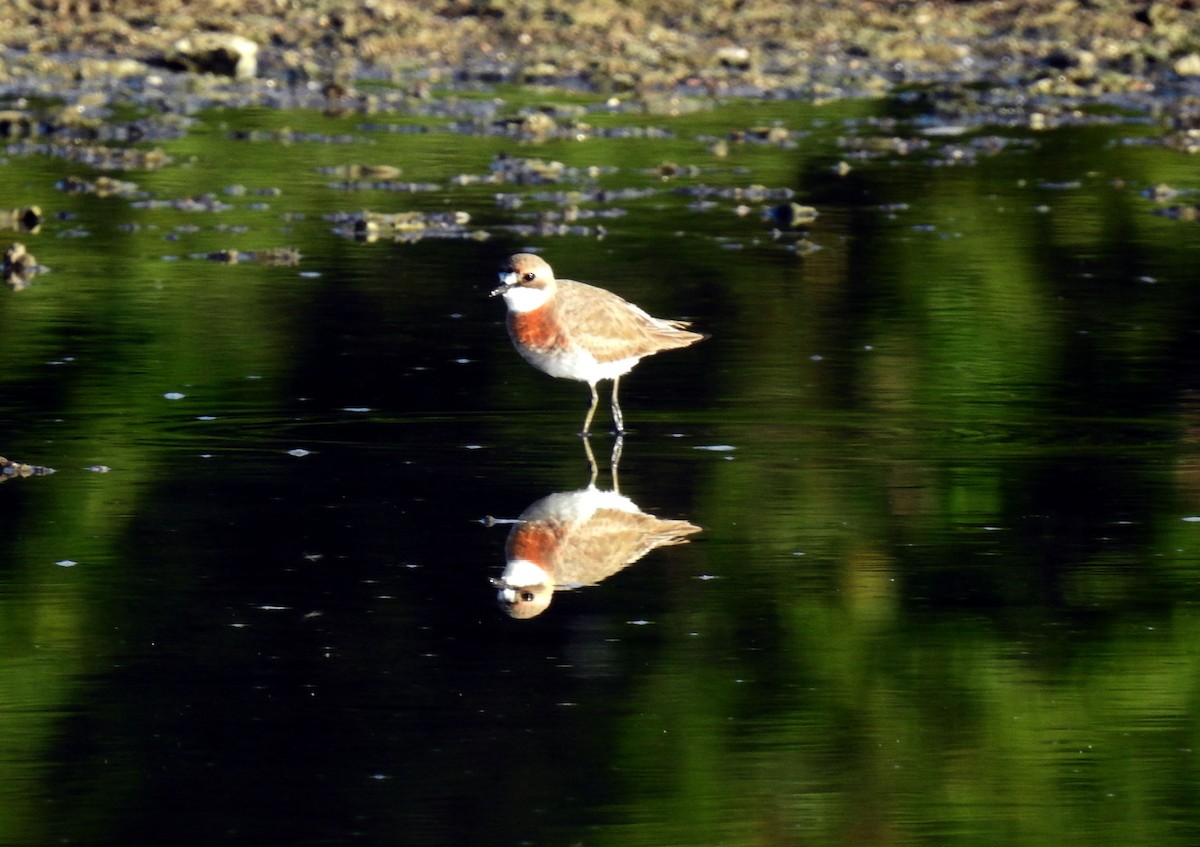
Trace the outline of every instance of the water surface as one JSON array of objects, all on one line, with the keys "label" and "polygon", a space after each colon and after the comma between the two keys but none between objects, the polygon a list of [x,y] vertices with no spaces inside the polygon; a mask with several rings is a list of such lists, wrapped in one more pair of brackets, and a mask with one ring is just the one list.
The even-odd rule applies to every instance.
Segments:
[{"label": "water surface", "polygon": [[[41,206],[39,232],[8,232],[52,271],[0,296],[0,455],[56,472],[2,483],[8,540],[0,577],[5,672],[0,840],[6,843],[573,844],[1195,844],[1199,558],[1196,224],[1164,214],[1151,189],[1165,182],[1192,204],[1200,186],[1187,156],[1145,143],[1142,118],[1116,115],[1041,132],[995,123],[948,132],[909,100],[717,104],[683,116],[630,114],[571,97],[608,137],[537,142],[490,133],[466,101],[457,115],[347,116],[239,110],[199,113],[182,137],[158,144],[172,161],[160,169],[107,172],[135,187],[114,197],[55,188],[63,179],[104,175],[66,157],[11,151],[0,167],[7,207]],[[500,302],[486,298],[504,255],[538,250],[563,275],[605,285],[659,316],[692,319],[711,339],[643,362],[621,386],[628,434],[615,485],[645,512],[702,526],[688,544],[661,548],[594,586],[559,592],[543,615],[512,621],[494,604],[507,524],[540,497],[584,489],[592,476],[579,432],[588,389],[534,372],[508,345]],[[355,239],[354,220],[366,212],[467,213],[443,230]],[[794,200],[820,215],[797,229],[777,229],[768,210]],[[604,426],[593,436],[601,489],[614,487]],[[498,89],[501,114],[513,114],[531,95]],[[346,165],[389,165],[400,175],[351,177]]]}]

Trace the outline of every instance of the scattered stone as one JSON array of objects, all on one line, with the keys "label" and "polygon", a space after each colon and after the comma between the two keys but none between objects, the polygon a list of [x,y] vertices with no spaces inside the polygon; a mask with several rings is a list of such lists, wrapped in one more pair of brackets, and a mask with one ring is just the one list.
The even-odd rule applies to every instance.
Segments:
[{"label": "scattered stone", "polygon": [[818,211],[813,207],[804,205],[794,202],[776,205],[767,211],[765,217],[776,226],[788,229],[811,223],[817,219]]},{"label": "scattered stone", "polygon": [[254,251],[249,254],[252,260],[267,266],[290,267],[299,265],[302,257],[299,249],[288,247],[274,248],[258,251]]},{"label": "scattered stone", "polygon": [[1174,71],[1181,76],[1189,77],[1200,76],[1200,53],[1190,53],[1176,60],[1173,66]]},{"label": "scattered stone", "polygon": [[7,146],[8,155],[43,155],[65,159],[100,170],[157,170],[170,163],[172,159],[160,148],[145,150],[134,148],[117,148],[98,145],[81,145],[70,143],[22,141]]},{"label": "scattered stone", "polygon": [[335,231],[339,234],[357,241],[370,243],[383,239],[398,241],[414,241],[428,237],[473,237],[467,226],[470,222],[470,214],[464,211],[456,211],[441,213],[413,212],[384,213],[365,211],[353,215],[337,214],[329,218],[338,225]]},{"label": "scattered stone", "polygon": [[257,75],[258,44],[242,36],[228,33],[210,32],[185,37],[176,41],[162,58],[168,68],[195,73],[205,73],[231,77],[241,80],[251,79]]},{"label": "scattered stone", "polygon": [[27,287],[32,278],[46,269],[41,266],[33,255],[27,252],[23,243],[15,242],[6,249],[3,261],[3,275],[6,282],[15,290],[21,290]]},{"label": "scattered stone", "polygon": [[93,181],[76,176],[68,176],[56,183],[56,188],[68,194],[93,194],[99,197],[120,197],[130,199],[140,197],[140,192],[136,183],[114,179],[107,176],[100,176]]},{"label": "scattered stone", "polygon": [[349,180],[378,179],[392,180],[400,176],[403,171],[398,167],[387,165],[376,165],[348,164],[339,166],[318,168],[318,172],[325,175],[334,176]]},{"label": "scattered stone", "polygon": [[38,233],[44,216],[40,207],[35,205],[27,207],[12,209],[0,213],[0,227],[16,231],[22,231],[34,234]]},{"label": "scattered stone", "polygon": [[1190,154],[1200,153],[1200,128],[1191,128],[1182,131],[1169,134],[1163,138],[1163,142],[1167,147],[1182,152]]},{"label": "scattered stone", "polygon": [[695,166],[682,166],[674,162],[666,161],[650,169],[650,174],[660,177],[665,180],[671,179],[677,177],[692,177],[700,175],[700,168]]},{"label": "scattered stone", "polygon": [[752,62],[752,55],[750,50],[741,46],[726,46],[718,49],[714,57],[717,63],[722,67],[745,71],[750,69]]},{"label": "scattered stone", "polygon": [[200,258],[221,264],[234,265],[241,263],[256,263],[267,266],[297,266],[300,262],[301,256],[300,251],[294,248],[286,247],[284,248],[272,248],[259,251],[239,251],[235,249],[225,249],[197,255],[193,258]]},{"label": "scattered stone", "polygon": [[12,139],[19,139],[31,137],[38,133],[38,122],[30,113],[22,110],[5,109],[0,111],[0,137]]},{"label": "scattered stone", "polygon": [[224,212],[234,208],[230,204],[222,202],[215,194],[208,193],[191,197],[171,199],[145,199],[136,201],[130,204],[133,209],[169,209],[187,212]]},{"label": "scattered stone", "polygon": [[1154,210],[1155,213],[1171,219],[1190,222],[1194,222],[1200,219],[1200,207],[1188,205],[1176,205]]},{"label": "scattered stone", "polygon": [[1167,203],[1173,200],[1182,193],[1171,186],[1164,183],[1159,183],[1143,191],[1143,195],[1148,197],[1159,203]]}]

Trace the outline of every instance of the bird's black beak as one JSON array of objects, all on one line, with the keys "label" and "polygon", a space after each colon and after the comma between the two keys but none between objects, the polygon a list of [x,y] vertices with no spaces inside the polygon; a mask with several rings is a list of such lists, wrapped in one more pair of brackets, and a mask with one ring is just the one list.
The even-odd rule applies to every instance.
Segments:
[{"label": "bird's black beak", "polygon": [[499,278],[502,284],[490,292],[489,297],[493,297],[501,295],[518,284],[519,276],[514,270],[500,271]]}]

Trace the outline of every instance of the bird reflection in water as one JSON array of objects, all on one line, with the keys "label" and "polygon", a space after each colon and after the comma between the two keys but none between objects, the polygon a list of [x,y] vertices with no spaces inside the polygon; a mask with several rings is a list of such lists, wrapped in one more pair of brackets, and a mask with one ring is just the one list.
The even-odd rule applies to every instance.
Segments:
[{"label": "bird reflection in water", "polygon": [[634,563],[656,548],[687,543],[688,537],[702,529],[684,520],[662,519],[641,511],[633,501],[619,492],[618,467],[623,439],[616,438],[611,461],[613,490],[597,489],[598,468],[588,438],[582,440],[592,470],[588,487],[576,491],[553,493],[531,504],[514,522],[506,543],[506,566],[500,578],[491,580],[498,590],[497,599],[502,609],[512,618],[527,619],[541,614],[549,606],[555,591],[594,585]]}]

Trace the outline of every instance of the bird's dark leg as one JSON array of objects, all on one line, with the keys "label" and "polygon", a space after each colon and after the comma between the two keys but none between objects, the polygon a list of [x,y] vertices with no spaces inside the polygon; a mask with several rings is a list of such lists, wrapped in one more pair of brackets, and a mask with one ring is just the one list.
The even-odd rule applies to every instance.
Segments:
[{"label": "bird's dark leg", "polygon": [[591,395],[591,404],[585,418],[582,434],[585,438],[589,435],[589,429],[598,405],[599,398],[596,383],[590,383]]},{"label": "bird's dark leg", "polygon": [[619,433],[615,439],[610,460],[610,467],[613,485],[613,491],[619,494],[619,476],[618,472],[623,446],[623,436]]},{"label": "bird's dark leg", "polygon": [[591,444],[590,439],[584,434],[581,438],[585,449],[585,453],[589,464],[590,474],[589,487],[594,487],[598,477],[598,466]]},{"label": "bird's dark leg", "polygon": [[619,382],[620,376],[614,377],[611,398],[611,407],[615,430],[617,435],[622,435],[625,431],[623,423],[623,416],[620,407],[618,397]]}]

